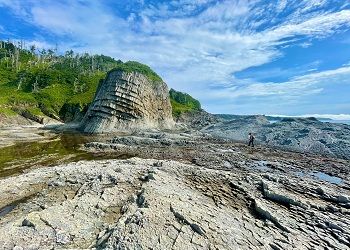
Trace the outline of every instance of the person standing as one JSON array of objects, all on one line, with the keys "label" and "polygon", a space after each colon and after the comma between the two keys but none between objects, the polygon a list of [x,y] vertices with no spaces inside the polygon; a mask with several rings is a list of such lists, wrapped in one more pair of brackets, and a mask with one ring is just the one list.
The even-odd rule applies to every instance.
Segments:
[{"label": "person standing", "polygon": [[250,146],[254,147],[254,140],[255,138],[252,133],[249,133],[249,141],[248,146]]}]

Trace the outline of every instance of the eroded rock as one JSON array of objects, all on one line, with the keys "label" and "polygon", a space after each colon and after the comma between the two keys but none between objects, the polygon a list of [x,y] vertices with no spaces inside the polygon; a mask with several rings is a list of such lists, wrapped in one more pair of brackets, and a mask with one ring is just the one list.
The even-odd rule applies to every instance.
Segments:
[{"label": "eroded rock", "polygon": [[129,73],[119,70],[112,70],[100,86],[93,102],[90,106],[82,122],[82,131],[90,133],[116,132],[139,128],[171,128],[174,124],[172,116],[172,110],[169,97],[167,85],[163,82],[152,82],[145,76],[140,73],[134,72]]},{"label": "eroded rock", "polygon": [[[0,216],[0,245],[11,249],[15,246],[49,249],[58,248],[137,249],[281,249],[327,248],[344,249],[349,248],[350,213],[346,207],[349,195],[348,162],[332,159],[338,166],[333,172],[344,180],[340,186],[320,180],[306,172],[330,167],[327,159],[288,153],[266,148],[253,152],[242,145],[213,140],[199,134],[192,137],[185,135],[161,133],[163,134],[136,134],[131,138],[119,138],[105,143],[107,149],[86,147],[100,152],[137,153],[142,157],[151,159],[133,158],[125,160],[83,161],[54,167],[36,169],[20,175],[0,180],[1,203],[3,208],[12,205],[11,210]],[[22,226],[25,219],[36,226]],[[164,146],[163,140],[170,142],[172,147]],[[319,186],[324,192],[318,191]]]}]

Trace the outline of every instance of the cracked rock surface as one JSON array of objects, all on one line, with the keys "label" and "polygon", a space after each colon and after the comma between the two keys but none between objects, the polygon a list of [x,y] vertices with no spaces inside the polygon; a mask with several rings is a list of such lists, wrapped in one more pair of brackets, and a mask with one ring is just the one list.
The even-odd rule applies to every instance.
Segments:
[{"label": "cracked rock surface", "polygon": [[[191,148],[198,160],[179,161],[135,158],[124,160],[84,161],[48,168],[40,168],[21,175],[0,180],[1,199],[0,238],[0,246],[4,249],[22,248],[27,249],[80,248],[101,249],[326,249],[350,249],[350,193],[348,176],[341,173],[349,167],[348,162],[319,158],[310,158],[293,153],[287,160],[282,152],[274,151],[274,155],[263,150],[253,153],[242,146],[214,142],[210,143],[192,139],[186,143],[184,134],[181,141],[178,136],[173,149],[181,154],[182,147]],[[318,179],[314,175],[306,173],[311,169],[329,168],[330,161],[338,167],[334,171],[342,182],[337,184]],[[133,137],[132,142],[151,143],[143,137]],[[154,145],[162,145],[158,140],[164,140],[164,136],[157,139]],[[159,156],[155,147],[151,156]],[[113,139],[120,144],[122,140],[132,143],[125,139],[117,139]],[[167,136],[168,142],[173,142],[174,137]],[[186,156],[190,159],[190,153]],[[205,145],[207,150],[203,151]]]},{"label": "cracked rock surface", "polygon": [[350,126],[346,124],[341,124],[319,121],[315,118],[284,118],[277,122],[272,123],[264,116],[256,115],[254,116],[238,116],[233,119],[214,122],[202,129],[203,132],[209,133],[217,137],[228,138],[239,141],[246,141],[248,133],[252,132],[256,138],[256,143],[263,144],[284,149],[302,152],[307,152],[326,156],[346,159],[350,160]]},{"label": "cracked rock surface", "polygon": [[[0,236],[0,245],[2,249],[107,249],[350,249],[350,189],[348,173],[349,161],[286,152],[267,148],[250,149],[242,145],[219,141],[200,134],[165,134],[141,134],[115,138],[105,143],[94,143],[86,146],[88,150],[138,152],[138,158],[122,160],[82,161],[54,167],[38,168],[27,173],[0,180]],[[330,176],[325,173],[331,173],[335,176]]]}]

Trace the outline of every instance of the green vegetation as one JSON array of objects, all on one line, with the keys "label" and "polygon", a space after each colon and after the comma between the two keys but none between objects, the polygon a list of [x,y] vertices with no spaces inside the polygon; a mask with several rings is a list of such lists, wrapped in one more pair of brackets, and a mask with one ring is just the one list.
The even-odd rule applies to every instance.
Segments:
[{"label": "green vegetation", "polygon": [[0,114],[2,114],[8,117],[14,116],[18,114],[11,109],[7,108],[1,108],[0,106]]},{"label": "green vegetation", "polygon": [[99,84],[105,77],[108,72],[113,69],[129,72],[136,71],[142,73],[154,83],[162,81],[160,77],[147,66],[137,62],[131,61],[124,63],[123,62],[104,55],[90,55],[86,53],[82,54],[75,53],[71,50],[62,55],[57,55],[55,50],[37,50],[33,45],[27,50],[21,41],[16,45],[10,42],[0,41],[0,114],[7,116],[12,116],[25,111],[37,116],[41,116],[45,115],[57,119],[68,120],[73,119],[72,115],[66,115],[66,112],[86,111],[88,106],[92,101]]},{"label": "green vegetation", "polygon": [[[154,84],[164,81],[151,68],[143,64],[133,61],[123,62],[104,55],[95,55],[74,53],[72,50],[68,51],[63,55],[58,55],[55,50],[51,49],[47,50],[43,49],[39,50],[32,46],[27,49],[21,41],[16,44],[9,41],[0,41],[0,115],[4,115],[8,117],[18,114],[24,114],[30,117],[43,117],[44,115],[65,121],[69,121],[73,120],[76,113],[84,113],[92,101],[99,84],[106,76],[107,72],[114,70],[121,70],[127,72],[138,72],[144,75]],[[200,103],[189,95],[172,89],[169,91],[174,116],[179,116],[181,113],[200,109]]]},{"label": "green vegetation", "polygon": [[178,117],[183,113],[188,112],[201,110],[201,107],[200,102],[189,95],[188,94],[176,91],[172,88],[169,92],[172,107],[173,115],[174,117]]},{"label": "green vegetation", "polygon": [[121,64],[119,64],[116,68],[115,66],[115,70],[122,70],[128,72],[138,72],[146,76],[151,82],[155,83],[155,84],[163,81],[161,77],[154,72],[149,66],[142,64],[138,62],[132,61],[128,61],[128,62]]}]

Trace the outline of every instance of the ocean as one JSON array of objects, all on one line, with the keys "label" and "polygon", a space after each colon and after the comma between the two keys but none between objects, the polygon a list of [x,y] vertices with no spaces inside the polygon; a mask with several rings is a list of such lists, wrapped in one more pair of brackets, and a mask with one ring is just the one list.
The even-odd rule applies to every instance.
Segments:
[{"label": "ocean", "polygon": [[345,124],[350,125],[350,120],[322,120],[320,119],[321,122],[337,123]]}]

